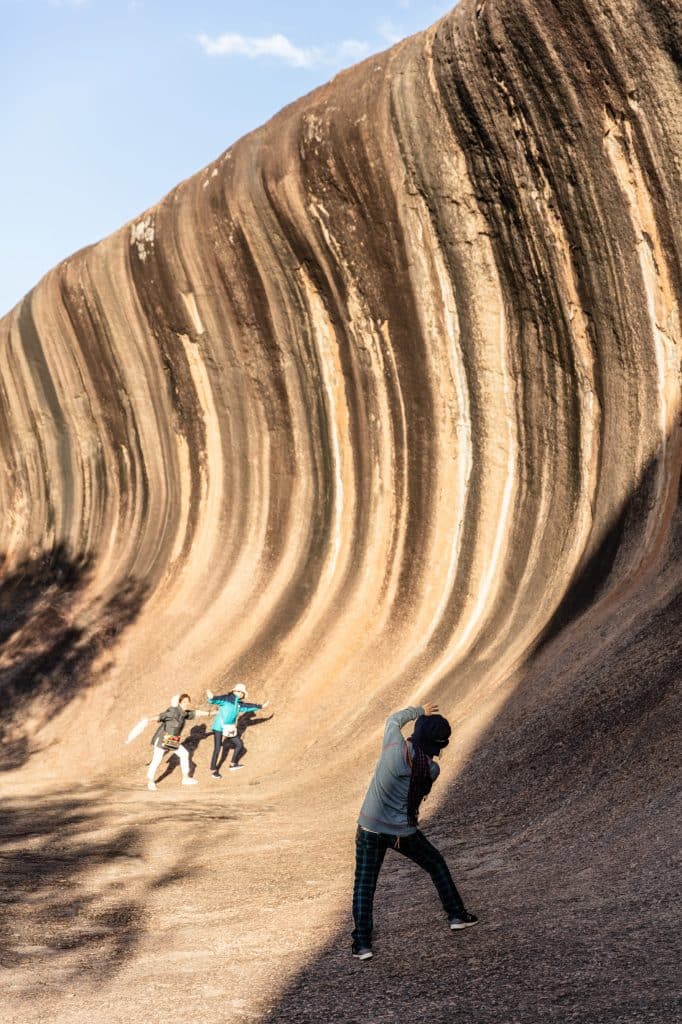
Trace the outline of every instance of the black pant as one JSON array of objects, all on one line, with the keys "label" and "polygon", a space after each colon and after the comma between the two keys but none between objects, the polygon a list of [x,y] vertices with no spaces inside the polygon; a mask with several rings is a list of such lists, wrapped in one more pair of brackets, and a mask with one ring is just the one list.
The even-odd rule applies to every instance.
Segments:
[{"label": "black pant", "polygon": [[[223,737],[222,732],[217,731],[213,731],[214,747],[214,752],[211,760],[210,771],[217,771],[223,743]],[[233,765],[237,764],[245,751],[245,745],[239,736],[235,735],[227,740],[227,743],[233,746],[234,750],[232,761]]]},{"label": "black pant", "polygon": [[353,914],[355,925],[352,938],[361,946],[367,947],[371,946],[373,926],[373,903],[376,886],[386,852],[389,847],[410,859],[428,873],[435,885],[443,907],[449,918],[462,913],[464,905],[444,859],[440,853],[420,831],[399,838],[394,835],[374,833],[358,827],[356,835],[356,866],[353,902]]}]

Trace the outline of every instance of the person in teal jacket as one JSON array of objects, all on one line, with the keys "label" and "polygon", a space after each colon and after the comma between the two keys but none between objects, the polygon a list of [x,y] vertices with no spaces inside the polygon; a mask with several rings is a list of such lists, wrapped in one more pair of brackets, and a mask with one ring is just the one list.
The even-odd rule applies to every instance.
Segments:
[{"label": "person in teal jacket", "polygon": [[211,777],[215,779],[221,779],[218,767],[224,738],[234,747],[231,766],[229,770],[234,771],[243,767],[239,762],[245,750],[245,746],[237,731],[237,719],[241,713],[257,711],[268,706],[268,701],[262,704],[246,703],[247,690],[243,684],[237,684],[229,694],[215,697],[210,689],[206,691],[208,702],[219,707],[211,726],[214,742],[214,749],[211,761]]}]

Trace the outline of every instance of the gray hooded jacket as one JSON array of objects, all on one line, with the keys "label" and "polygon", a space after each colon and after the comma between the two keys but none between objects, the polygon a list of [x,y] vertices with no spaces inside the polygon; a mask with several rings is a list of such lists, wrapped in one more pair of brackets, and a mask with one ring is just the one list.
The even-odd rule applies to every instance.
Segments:
[{"label": "gray hooded jacket", "polygon": [[[358,825],[370,831],[398,836],[405,836],[417,832],[416,826],[408,824],[407,805],[411,774],[411,769],[407,751],[408,742],[400,732],[404,725],[424,714],[423,707],[408,707],[389,716],[386,723],[382,751],[358,818]],[[436,780],[440,771],[439,766],[432,761],[431,766],[432,780]]]}]

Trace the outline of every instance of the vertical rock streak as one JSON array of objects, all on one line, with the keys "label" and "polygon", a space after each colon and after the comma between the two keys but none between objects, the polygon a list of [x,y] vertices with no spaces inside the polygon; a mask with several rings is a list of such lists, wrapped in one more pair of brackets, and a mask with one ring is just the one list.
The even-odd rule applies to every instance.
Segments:
[{"label": "vertical rock streak", "polygon": [[404,696],[438,686],[452,700],[493,670],[498,679],[529,652],[637,488],[647,485],[647,513],[620,536],[620,557],[594,569],[594,595],[612,571],[612,592],[654,570],[669,530],[679,469],[680,223],[679,88],[668,30],[649,3],[535,0],[466,0],[436,26],[365,62],[288,108],[119,233],[57,266],[0,324],[3,550],[9,566],[53,543],[94,556],[93,600],[132,576],[146,580],[148,596],[131,662],[140,677],[160,649],[209,685],[226,667],[292,684],[291,700],[315,695],[327,712],[322,730],[363,717],[366,692]]}]

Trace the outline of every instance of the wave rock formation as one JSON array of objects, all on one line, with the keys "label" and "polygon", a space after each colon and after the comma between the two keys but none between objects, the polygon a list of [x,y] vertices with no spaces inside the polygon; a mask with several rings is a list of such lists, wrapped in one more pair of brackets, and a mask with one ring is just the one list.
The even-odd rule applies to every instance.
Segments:
[{"label": "wave rock formation", "polygon": [[[195,974],[207,1020],[229,1005],[274,1022],[385,1020],[390,1014],[435,1022],[658,1021],[675,1019],[674,840],[680,649],[680,296],[682,292],[682,14],[678,0],[465,0],[434,27],[358,65],[280,113],[132,223],[53,269],[0,324],[0,685],[3,697],[3,767],[12,786],[113,779],[110,799],[55,795],[45,804],[11,805],[5,821],[15,844],[40,836],[9,877],[30,894],[26,916],[9,906],[8,935],[28,935],[22,950],[50,949],[41,971],[40,1008],[64,992],[69,949],[82,1000],[57,1018],[89,1021],[108,998],[112,1020],[135,1020],[164,964]],[[373,976],[342,967],[333,921],[347,931],[353,824],[388,711],[430,697],[456,724],[436,796],[444,813],[436,835],[482,925],[470,943],[445,946],[426,896],[387,871],[383,947]],[[249,771],[187,793],[175,784],[152,796],[143,789],[142,748],[121,743],[139,714],[161,710],[175,690],[219,690],[247,679],[251,697],[273,700],[273,721],[249,734]],[[215,865],[245,863],[229,901],[215,898]],[[323,959],[307,982],[290,976],[318,953]],[[207,781],[206,743],[195,751],[200,782]],[[147,798],[165,800],[163,814],[152,814]],[[25,983],[9,971],[10,996]]]},{"label": "wave rock formation", "polygon": [[505,699],[543,651],[563,649],[569,674],[575,636],[595,652],[615,630],[627,638],[648,609],[667,607],[675,590],[673,533],[679,474],[680,220],[680,12],[676,2],[647,0],[467,0],[434,27],[353,68],[286,109],[128,226],[58,265],[0,324],[1,545],[7,626],[3,686],[20,708],[33,699],[32,735],[13,735],[17,764],[27,761],[36,735],[61,736],[65,721],[82,725],[62,741],[64,767],[81,750],[103,768],[111,751],[89,749],[84,722],[129,724],[133,706],[158,703],[183,684],[195,694],[225,678],[247,677],[286,708],[268,747],[274,763],[293,742],[315,764],[317,746],[305,753],[314,708],[316,741],[331,745],[340,767],[350,736],[375,743],[384,710],[429,693],[464,722]]},{"label": "wave rock formation", "polygon": [[[564,606],[587,569],[581,602],[588,605],[604,583],[613,603],[656,571],[670,531],[679,461],[680,128],[675,6],[663,3],[467,2],[429,31],[363,63],[279,114],[133,223],[55,268],[0,324],[3,549],[7,573],[59,546],[90,566],[77,614],[88,622],[123,588],[144,586],[144,610],[128,643],[135,676],[171,671],[197,688],[228,671],[270,681],[271,690],[325,707],[325,728],[334,729],[364,715],[372,697],[436,690],[446,704],[485,680],[499,682],[572,612]],[[639,512],[617,526],[635,493]]]}]

